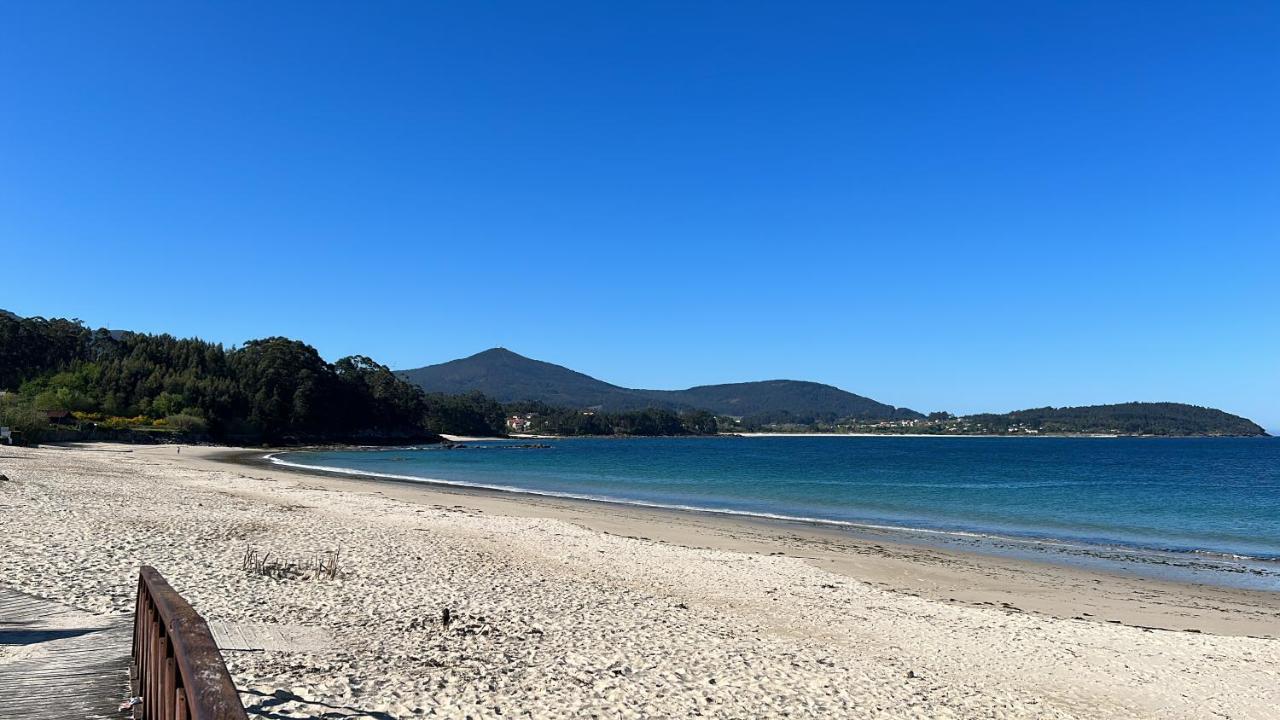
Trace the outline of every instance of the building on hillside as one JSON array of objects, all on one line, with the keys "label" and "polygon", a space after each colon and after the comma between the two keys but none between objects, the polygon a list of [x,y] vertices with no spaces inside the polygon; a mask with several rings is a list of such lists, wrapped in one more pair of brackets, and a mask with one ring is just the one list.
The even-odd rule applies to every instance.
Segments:
[{"label": "building on hillside", "polygon": [[74,425],[78,422],[71,412],[64,410],[51,410],[43,412],[48,424],[61,425]]},{"label": "building on hillside", "polygon": [[512,432],[527,432],[532,425],[532,414],[514,415],[509,417],[506,422],[508,430]]}]

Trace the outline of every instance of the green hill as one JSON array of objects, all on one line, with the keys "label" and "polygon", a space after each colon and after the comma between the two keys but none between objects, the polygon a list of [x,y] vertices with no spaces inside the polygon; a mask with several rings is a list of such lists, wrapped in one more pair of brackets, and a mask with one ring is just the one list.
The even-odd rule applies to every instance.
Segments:
[{"label": "green hill", "polygon": [[968,416],[962,420],[998,431],[1021,427],[1044,433],[1058,433],[1193,436],[1266,436],[1263,428],[1250,420],[1216,409],[1173,402],[1130,402],[1126,403],[1076,407],[1050,407],[1021,410],[1003,414],[982,414]]},{"label": "green hill", "polygon": [[598,407],[610,410],[629,410],[647,407],[653,403],[635,391],[610,384],[554,364],[531,359],[502,348],[494,348],[472,356],[436,365],[398,372],[400,377],[421,387],[424,391],[452,395],[479,392],[499,402],[538,401],[559,407],[577,408]]},{"label": "green hill", "polygon": [[804,381],[780,380],[701,386],[682,390],[667,391],[624,388],[554,364],[528,358],[502,348],[494,348],[469,357],[436,365],[399,372],[400,376],[430,392],[457,394],[478,391],[501,402],[535,401],[561,407],[598,409],[611,412],[635,410],[653,407],[677,410],[693,409],[734,416],[786,416],[798,418],[831,417],[854,417],[866,419],[922,418],[916,411],[884,404],[828,385]]},{"label": "green hill", "polygon": [[646,391],[648,396],[660,399],[667,398],[679,403],[718,414],[739,417],[766,417],[772,415],[789,415],[802,418],[820,417],[874,419],[909,419],[923,417],[911,409],[895,407],[827,385],[813,382],[789,380],[762,381],[701,386],[679,391]]}]

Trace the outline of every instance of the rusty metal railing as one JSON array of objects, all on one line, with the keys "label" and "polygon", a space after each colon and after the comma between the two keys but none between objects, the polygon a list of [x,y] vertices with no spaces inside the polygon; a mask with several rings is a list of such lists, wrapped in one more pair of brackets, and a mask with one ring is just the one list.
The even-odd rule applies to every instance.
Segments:
[{"label": "rusty metal railing", "polygon": [[134,628],[131,680],[132,695],[141,700],[133,705],[133,718],[141,720],[246,720],[246,712],[206,623],[154,568],[144,565],[140,570]]}]

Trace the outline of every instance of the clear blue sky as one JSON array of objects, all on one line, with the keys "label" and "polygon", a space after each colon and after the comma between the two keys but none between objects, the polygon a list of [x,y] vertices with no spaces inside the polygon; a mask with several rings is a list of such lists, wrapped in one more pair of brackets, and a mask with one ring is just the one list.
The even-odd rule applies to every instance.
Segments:
[{"label": "clear blue sky", "polygon": [[0,10],[0,306],[25,315],[82,317],[87,323],[236,343],[277,333],[309,341],[330,359],[361,352],[399,369],[437,362],[500,345],[629,386],[672,388],[704,383],[785,377],[825,381],[896,405],[961,412],[1133,400],[1172,400],[1219,406],[1280,430],[1280,4],[1273,2],[686,3],[5,3]]}]

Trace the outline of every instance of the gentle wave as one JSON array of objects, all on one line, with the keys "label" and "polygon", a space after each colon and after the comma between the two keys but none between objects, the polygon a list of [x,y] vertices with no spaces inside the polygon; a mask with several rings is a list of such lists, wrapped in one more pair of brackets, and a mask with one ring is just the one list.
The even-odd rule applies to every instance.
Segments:
[{"label": "gentle wave", "polygon": [[1109,541],[1094,544],[1058,539],[896,525],[882,524],[682,504],[653,502],[608,496],[524,488],[516,486],[453,480],[293,462],[280,457],[283,453],[271,453],[262,457],[275,465],[355,476],[386,479],[431,485],[478,489],[535,496],[617,504],[648,508],[723,515],[812,524],[858,530],[926,535],[940,537],[1027,544],[1080,551],[1104,551],[1147,554],[1193,555],[1223,561],[1280,563],[1280,556],[1257,556],[1194,548],[1156,547]]},{"label": "gentle wave", "polygon": [[658,503],[605,496],[529,489],[513,486],[460,481],[353,469],[333,466],[313,465],[288,461],[278,457],[279,453],[264,455],[264,458],[275,464],[297,468],[344,474],[468,488],[482,489],[530,495],[654,508],[751,517],[766,519],[898,532],[913,532],[951,536],[992,539],[1014,539],[989,534],[853,522],[822,518],[786,515],[762,512],[677,504]]}]

